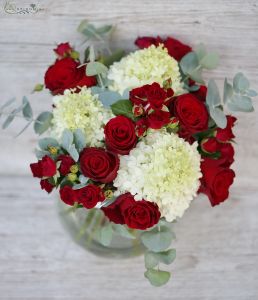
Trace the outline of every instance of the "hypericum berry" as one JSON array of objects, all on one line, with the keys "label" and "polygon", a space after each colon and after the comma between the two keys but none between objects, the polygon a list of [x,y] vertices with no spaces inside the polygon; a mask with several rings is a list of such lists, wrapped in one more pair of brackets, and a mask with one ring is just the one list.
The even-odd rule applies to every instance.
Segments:
[{"label": "hypericum berry", "polygon": [[77,179],[77,175],[73,173],[69,173],[67,176],[68,180],[72,182],[76,181]]},{"label": "hypericum berry", "polygon": [[58,152],[58,148],[57,148],[53,146],[49,145],[48,148],[49,153],[53,155],[56,155]]},{"label": "hypericum berry", "polygon": [[70,168],[70,171],[71,173],[76,174],[79,170],[78,165],[74,164],[76,165],[72,165]]},{"label": "hypericum berry", "polygon": [[113,197],[113,191],[111,190],[106,190],[104,193],[105,198],[110,199]]}]

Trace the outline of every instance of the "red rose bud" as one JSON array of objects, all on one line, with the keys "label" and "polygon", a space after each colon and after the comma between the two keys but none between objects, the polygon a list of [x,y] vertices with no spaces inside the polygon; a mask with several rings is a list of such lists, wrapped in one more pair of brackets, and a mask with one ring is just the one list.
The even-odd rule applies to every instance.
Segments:
[{"label": "red rose bud", "polygon": [[57,170],[56,169],[56,164],[54,160],[48,156],[44,156],[43,158],[36,163],[29,164],[34,177],[42,178],[43,177],[51,177],[55,175]]},{"label": "red rose bud", "polygon": [[81,154],[80,159],[80,163],[81,171],[83,175],[95,181],[103,183],[109,183],[113,181],[116,177],[119,166],[119,159],[117,154],[106,151],[101,148],[90,147],[84,149]]},{"label": "red rose bud", "polygon": [[168,50],[169,55],[176,59],[178,61],[179,61],[187,54],[192,51],[192,48],[187,45],[184,44],[178,40],[175,39],[171,37],[169,37],[164,41],[164,45]]},{"label": "red rose bud", "polygon": [[181,127],[183,127],[185,132],[189,132],[189,135],[207,130],[208,126],[209,115],[205,104],[193,95],[188,93],[180,96],[175,100],[174,105],[174,114],[178,119]]},{"label": "red rose bud", "polygon": [[213,153],[218,151],[220,146],[217,140],[215,139],[217,138],[211,137],[213,138],[208,138],[201,141],[201,147],[204,152],[209,153]]},{"label": "red rose bud", "polygon": [[117,199],[111,204],[106,207],[102,207],[101,209],[104,213],[107,218],[112,222],[116,224],[121,224],[121,225],[125,224],[124,218],[121,212],[120,207],[124,199],[120,196],[121,197],[117,197]]},{"label": "red rose bud", "polygon": [[163,88],[162,89],[158,83],[153,83],[149,88],[147,92],[147,98],[149,105],[150,103],[150,108],[152,108],[154,110],[161,110],[163,106],[167,96],[167,94]]},{"label": "red rose bud", "polygon": [[93,184],[90,184],[78,190],[76,190],[76,195],[78,202],[78,203],[82,204],[85,208],[90,209],[94,208],[98,202],[101,202],[105,200],[105,197],[101,188]]},{"label": "red rose bud", "polygon": [[148,128],[148,124],[147,119],[143,118],[139,120],[136,123],[135,131],[137,136],[140,137],[144,136],[145,135]]},{"label": "red rose bud", "polygon": [[69,56],[71,53],[73,49],[68,42],[64,43],[60,43],[54,51],[58,56],[59,58],[63,58]]},{"label": "red rose bud", "polygon": [[49,182],[47,179],[45,179],[40,181],[41,189],[46,191],[47,193],[51,193],[54,187],[55,186],[50,183]]},{"label": "red rose bud", "polygon": [[145,48],[147,48],[152,45],[158,46],[159,44],[163,42],[161,38],[159,37],[156,38],[152,37],[138,37],[135,41],[135,45],[142,49]]},{"label": "red rose bud", "polygon": [[230,167],[230,166],[234,161],[234,149],[231,143],[222,143],[220,144],[220,148],[219,150],[221,155],[220,156],[218,160],[219,160],[220,165],[226,167]]},{"label": "red rose bud", "polygon": [[75,163],[75,162],[72,158],[71,156],[67,155],[59,155],[57,159],[57,161],[60,161],[61,163],[59,169],[61,175],[65,176],[70,173],[70,169]]},{"label": "red rose bud", "polygon": [[67,185],[62,188],[61,188],[59,192],[61,200],[68,205],[73,206],[76,201],[77,203],[76,196],[76,191],[72,189],[72,187]]},{"label": "red rose bud", "polygon": [[[45,84],[46,88],[50,90],[54,95],[59,94],[63,94],[64,90],[74,88],[86,86],[87,87],[95,86],[97,82],[95,76],[85,76],[85,66],[79,68],[80,63],[69,57],[67,57],[56,61],[53,65],[49,67],[45,75]],[[80,91],[78,88],[78,92]]]},{"label": "red rose bud", "polygon": [[233,135],[232,128],[233,128],[235,123],[237,119],[235,117],[228,115],[227,118],[227,125],[225,129],[218,128],[216,133],[216,137],[219,141],[224,142],[230,141],[231,139],[235,138],[234,133]]},{"label": "red rose bud", "polygon": [[217,160],[206,158],[201,164],[201,168],[203,176],[201,180],[201,187],[199,191],[200,192],[204,193],[208,196],[212,206],[214,206],[219,204],[227,199],[229,195],[229,187],[232,185],[235,175],[234,171],[228,168],[219,165],[219,163]]},{"label": "red rose bud", "polygon": [[141,105],[134,105],[133,108],[133,114],[137,117],[142,116],[144,113],[145,112],[143,106]]},{"label": "red rose bud", "polygon": [[113,118],[106,124],[104,129],[106,146],[110,151],[123,155],[129,154],[130,150],[134,148],[137,142],[137,137],[135,133],[135,126],[134,122],[130,119],[124,116],[118,116]]}]

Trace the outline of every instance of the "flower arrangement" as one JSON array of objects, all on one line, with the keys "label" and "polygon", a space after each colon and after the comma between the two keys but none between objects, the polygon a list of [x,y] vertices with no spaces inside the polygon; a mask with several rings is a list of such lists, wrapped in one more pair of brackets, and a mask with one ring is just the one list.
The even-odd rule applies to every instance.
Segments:
[{"label": "flower arrangement", "polygon": [[[97,27],[83,20],[78,29],[85,36],[87,45],[83,62],[80,54],[68,43],[59,44],[55,50],[57,60],[46,70],[44,84],[37,84],[34,91],[41,91],[44,87],[49,90],[53,97],[53,103],[50,111],[43,112],[35,118],[29,100],[25,96],[20,106],[8,111],[14,100],[10,100],[1,107],[0,115],[7,115],[2,128],[7,128],[13,119],[21,113],[27,122],[24,130],[33,122],[35,132],[40,135],[44,133],[48,135],[40,140],[36,152],[38,161],[30,165],[33,176],[39,178],[41,189],[49,193],[58,188],[61,201],[75,210],[99,210],[106,219],[97,229],[100,242],[107,248],[111,241],[113,231],[119,231],[122,236],[133,239],[135,229],[140,235],[141,241],[145,248],[145,277],[155,286],[161,286],[169,280],[170,272],[160,270],[159,264],[169,265],[175,260],[176,250],[169,247],[175,237],[170,224],[182,217],[194,198],[200,193],[207,194],[212,207],[218,205],[227,199],[236,173],[230,168],[234,160],[234,149],[232,145],[234,137],[232,130],[237,119],[230,112],[253,112],[252,98],[258,95],[250,86],[248,79],[241,73],[235,75],[232,84],[225,79],[223,97],[221,98],[216,82],[212,79],[205,84],[202,74],[203,69],[213,70],[218,64],[218,56],[214,53],[208,53],[202,44],[194,49],[171,37],[166,38],[142,37],[136,39],[135,43],[140,49],[128,54],[119,49],[111,52],[108,46],[108,38],[113,29],[112,26]],[[97,40],[98,47],[93,48]]]}]

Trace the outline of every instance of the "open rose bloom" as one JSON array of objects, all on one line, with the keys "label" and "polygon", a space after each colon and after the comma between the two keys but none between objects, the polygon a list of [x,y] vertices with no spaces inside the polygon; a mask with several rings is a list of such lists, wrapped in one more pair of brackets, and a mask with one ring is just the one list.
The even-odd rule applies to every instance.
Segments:
[{"label": "open rose bloom", "polygon": [[[36,153],[38,160],[30,165],[33,176],[40,179],[40,188],[48,193],[57,190],[59,200],[68,216],[68,212],[75,217],[79,211],[84,221],[75,233],[77,241],[84,239],[87,232],[87,242],[79,243],[87,246],[96,254],[121,250],[133,254],[136,246],[145,254],[146,277],[154,286],[164,285],[170,279],[170,272],[160,270],[160,264],[169,264],[174,261],[176,252],[171,246],[174,236],[171,224],[181,218],[194,200],[200,193],[205,194],[212,207],[219,205],[229,198],[229,191],[234,181],[235,173],[231,166],[234,161],[234,129],[237,119],[233,114],[238,111],[247,112],[253,111],[252,100],[257,94],[250,86],[248,79],[240,72],[233,77],[233,83],[225,78],[224,91],[220,93],[216,83],[212,78],[206,84],[201,71],[214,69],[218,64],[218,56],[214,53],[208,53],[203,45],[190,46],[172,37],[138,37],[134,43],[140,48],[127,54],[119,50],[107,55],[106,49],[102,48],[94,49],[94,38],[87,36],[87,26],[97,33],[99,38],[106,40],[110,30],[110,26],[98,28],[83,21],[79,29],[88,39],[89,44],[83,58],[68,42],[59,44],[54,50],[55,56],[52,64],[46,71],[43,85],[50,93],[49,111],[42,112],[35,120],[29,101],[24,97],[22,111],[25,119],[34,125],[36,133],[45,135],[39,142]],[[124,243],[131,246],[121,247],[121,237]]]}]

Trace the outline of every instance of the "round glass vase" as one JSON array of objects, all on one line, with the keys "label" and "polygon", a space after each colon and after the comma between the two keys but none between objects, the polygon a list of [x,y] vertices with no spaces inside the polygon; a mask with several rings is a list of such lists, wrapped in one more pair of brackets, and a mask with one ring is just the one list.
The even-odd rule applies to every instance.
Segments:
[{"label": "round glass vase", "polygon": [[[63,226],[73,240],[86,250],[91,252],[96,255],[109,258],[125,258],[134,257],[143,254],[145,249],[140,239],[140,231],[129,229],[125,227],[121,228],[124,225],[118,225],[109,222],[102,211],[99,209],[94,209],[88,210],[84,208],[77,208],[71,207],[62,202],[59,197],[57,204],[57,208],[59,217]],[[100,237],[102,228],[107,225],[112,226],[112,237],[110,242],[108,245],[104,245]]]}]

